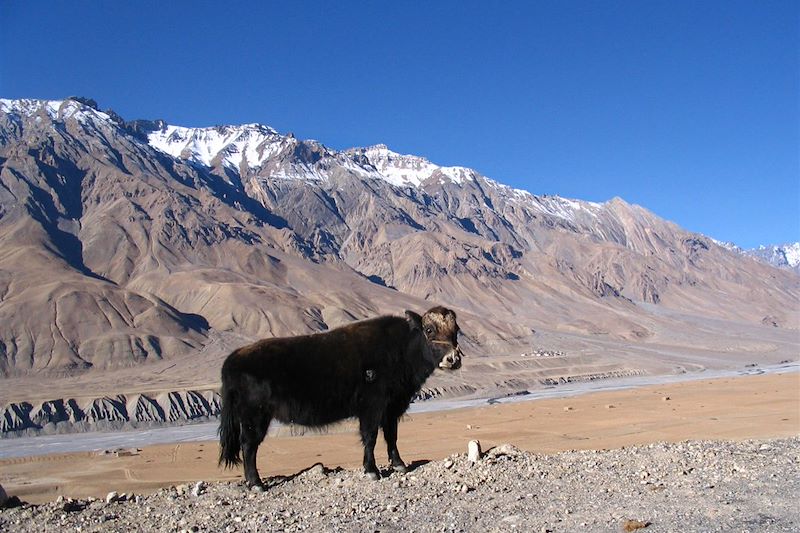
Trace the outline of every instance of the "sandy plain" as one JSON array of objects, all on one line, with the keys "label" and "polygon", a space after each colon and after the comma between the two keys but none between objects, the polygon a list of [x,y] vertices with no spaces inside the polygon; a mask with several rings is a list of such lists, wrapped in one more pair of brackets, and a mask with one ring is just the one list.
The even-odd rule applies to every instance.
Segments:
[{"label": "sandy plain", "polygon": [[[662,441],[675,442],[691,439],[739,439],[795,436],[800,434],[800,372],[780,374],[701,380],[609,392],[590,393],[574,397],[537,400],[457,410],[415,414],[401,422],[399,446],[407,463],[441,459],[455,453],[465,453],[468,440],[479,439],[484,450],[502,443],[511,443],[528,451],[550,453],[566,450],[610,449]],[[241,479],[241,470],[224,470],[217,466],[218,444],[213,441],[158,445],[112,453],[92,452],[70,453],[0,460],[0,482],[9,494],[33,503],[50,501],[58,497],[103,497],[110,491],[145,494],[165,486],[192,482]],[[295,474],[321,461],[326,467],[359,468],[362,451],[352,423],[330,429],[326,434],[268,437],[259,452],[259,469],[263,477]],[[386,463],[382,443],[379,439],[379,466]]]}]

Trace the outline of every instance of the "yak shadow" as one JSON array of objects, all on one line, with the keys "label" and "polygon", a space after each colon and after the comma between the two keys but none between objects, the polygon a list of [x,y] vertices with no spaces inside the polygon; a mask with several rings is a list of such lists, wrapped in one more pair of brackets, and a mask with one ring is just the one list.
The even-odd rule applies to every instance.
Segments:
[{"label": "yak shadow", "polygon": [[[267,490],[280,486],[316,469],[321,469],[321,474],[326,478],[332,474],[337,474],[345,471],[343,467],[328,468],[322,462],[318,462],[291,475],[278,475],[272,476],[262,479]],[[431,462],[427,459],[422,459],[413,461],[407,465],[407,473],[410,473],[421,467]],[[392,468],[380,469],[382,479],[387,478],[396,473]]]},{"label": "yak shadow", "polygon": [[271,476],[262,480],[268,489],[282,485],[282,484],[293,480],[313,470],[320,468],[324,477],[328,477],[331,474],[336,474],[345,470],[341,467],[337,467],[332,469],[327,467],[322,462],[317,462],[310,466],[301,470],[296,473],[288,475],[281,475]]},{"label": "yak shadow", "polygon": [[408,472],[412,472],[416,470],[418,468],[427,464],[431,462],[430,460],[426,459],[421,459],[419,460],[415,460],[408,464],[407,465]]},{"label": "yak shadow", "polygon": [[[420,460],[415,460],[410,463],[406,464],[406,473],[410,473],[414,471],[418,468],[430,462],[430,460],[424,459]],[[381,479],[387,478],[397,474],[392,467],[385,468],[379,469],[381,475]]]}]

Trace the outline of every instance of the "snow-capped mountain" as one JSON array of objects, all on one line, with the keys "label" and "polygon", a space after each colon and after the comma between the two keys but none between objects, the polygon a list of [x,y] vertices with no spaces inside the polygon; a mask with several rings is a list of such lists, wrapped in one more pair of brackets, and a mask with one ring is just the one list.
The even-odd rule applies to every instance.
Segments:
[{"label": "snow-capped mountain", "polygon": [[250,124],[239,126],[221,126],[210,128],[189,128],[164,124],[163,127],[150,132],[147,136],[150,145],[174,157],[191,160],[209,167],[220,165],[226,165],[238,171],[245,165],[249,168],[258,168],[269,158],[279,151],[287,139],[271,128],[257,124]]},{"label": "snow-capped mountain", "polygon": [[[462,185],[469,181],[482,180],[508,201],[522,202],[545,214],[572,222],[578,219],[596,217],[603,204],[567,199],[556,196],[536,196],[527,191],[511,188],[481,175],[473,169],[459,166],[440,166],[421,156],[398,153],[381,144],[363,148],[353,148],[343,151],[332,150],[315,141],[299,141],[292,135],[281,135],[268,126],[253,124],[207,128],[191,128],[168,125],[159,120],[157,128],[147,133],[148,143],[153,147],[174,157],[195,162],[211,169],[222,165],[240,175],[255,174],[261,179],[277,179],[328,180],[336,167],[369,178],[382,180],[396,187],[410,187],[419,188],[424,184],[450,183]],[[292,155],[287,165],[281,165],[279,155],[288,153]]]},{"label": "snow-capped mountain", "polygon": [[790,269],[800,273],[800,242],[777,245],[761,246],[755,249],[747,250],[746,254],[756,257],[778,267],[783,268]]},{"label": "snow-capped mountain", "polygon": [[749,249],[744,249],[732,242],[722,242],[714,240],[716,244],[726,249],[740,254],[766,263],[779,268],[790,270],[800,273],[800,242],[782,244],[780,245],[762,245],[757,248]]},{"label": "snow-capped mountain", "polygon": [[396,186],[418,186],[427,180],[439,178],[449,180],[459,184],[468,179],[474,179],[475,171],[462,167],[445,167],[434,164],[422,157],[411,155],[402,155],[391,150],[384,143],[364,148],[352,148],[349,153],[361,155],[375,168],[381,177]]},{"label": "snow-capped mountain", "polygon": [[637,342],[652,339],[670,343],[670,333],[686,327],[685,315],[728,321],[791,327],[800,291],[799,277],[748,259],[619,198],[600,203],[538,195],[508,187],[469,168],[442,166],[418,156],[400,154],[383,145],[337,150],[256,124],[193,129],[150,120],[129,122],[85,99],[60,101],[0,100],[0,322],[0,373],[5,375],[49,369],[66,372],[84,368],[115,368],[155,359],[187,356],[227,333],[252,338],[320,330],[356,318],[439,303],[458,308],[478,350],[496,350],[539,329]]},{"label": "snow-capped mountain", "polygon": [[104,113],[93,107],[73,99],[50,101],[45,101],[30,99],[20,99],[16,100],[6,99],[0,99],[0,112],[5,113],[11,118],[18,117],[46,117],[52,120],[66,121],[71,118],[82,124],[98,125],[112,121],[111,115]]}]

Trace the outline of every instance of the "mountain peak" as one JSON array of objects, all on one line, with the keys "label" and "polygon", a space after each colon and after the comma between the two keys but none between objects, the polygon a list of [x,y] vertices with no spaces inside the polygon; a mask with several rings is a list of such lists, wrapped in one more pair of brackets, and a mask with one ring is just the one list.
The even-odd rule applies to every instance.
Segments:
[{"label": "mountain peak", "polygon": [[110,121],[112,116],[97,109],[96,101],[78,97],[73,97],[62,100],[18,99],[0,99],[0,112],[28,117],[43,113],[52,120],[64,120],[68,118],[75,118],[83,123],[87,121]]},{"label": "mountain peak", "polygon": [[255,123],[233,126],[226,125],[200,128],[194,128],[170,125],[162,122],[159,127],[147,133],[147,141],[151,146],[176,158],[189,159],[208,167],[214,166],[217,162],[237,170],[245,163],[251,168],[259,167],[268,158],[278,150],[278,145],[286,138],[269,126]]},{"label": "mountain peak", "polygon": [[757,258],[778,267],[796,271],[800,273],[800,242],[796,242],[777,245],[761,245],[755,249],[745,251],[746,254]]},{"label": "mountain peak", "polygon": [[476,173],[472,169],[457,166],[451,167],[442,166],[432,163],[425,157],[409,154],[401,154],[392,150],[385,144],[377,144],[366,147],[349,149],[347,153],[363,155],[385,180],[398,187],[411,186],[417,187],[432,178],[462,184],[465,180],[474,179]]}]

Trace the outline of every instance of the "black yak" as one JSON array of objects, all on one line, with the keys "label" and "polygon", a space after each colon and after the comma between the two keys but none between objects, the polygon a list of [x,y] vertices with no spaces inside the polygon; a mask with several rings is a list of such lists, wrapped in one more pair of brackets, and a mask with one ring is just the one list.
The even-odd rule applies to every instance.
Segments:
[{"label": "black yak", "polygon": [[256,466],[257,451],[273,419],[288,423],[319,427],[350,417],[358,418],[364,451],[363,464],[366,474],[373,479],[381,477],[373,456],[378,430],[382,428],[391,465],[395,471],[406,472],[406,467],[396,446],[398,421],[426,379],[437,367],[452,370],[460,367],[462,354],[457,339],[459,329],[454,311],[441,307],[433,307],[422,316],[410,311],[405,311],[405,317],[385,316],[353,323],[326,332],[296,337],[265,339],[236,350],[227,357],[222,367],[222,403],[219,433],[221,449],[219,463],[228,467],[239,464],[242,453],[246,483],[251,487],[264,488]]}]

